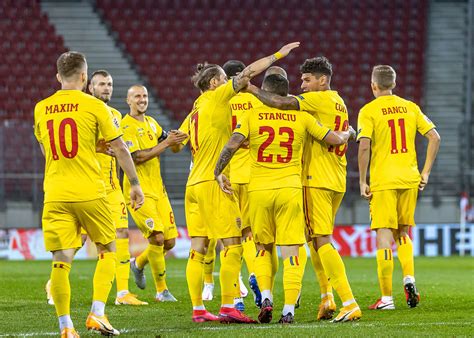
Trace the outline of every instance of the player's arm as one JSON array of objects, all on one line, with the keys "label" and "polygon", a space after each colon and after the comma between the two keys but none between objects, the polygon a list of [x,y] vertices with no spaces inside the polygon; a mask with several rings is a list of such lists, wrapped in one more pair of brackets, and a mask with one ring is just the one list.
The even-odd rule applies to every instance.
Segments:
[{"label": "player's arm", "polygon": [[428,182],[430,173],[438,152],[440,145],[440,136],[436,129],[432,129],[424,135],[428,140],[428,143],[425,162],[421,175],[421,180],[419,186],[420,191],[424,190],[425,187]]},{"label": "player's arm", "polygon": [[243,70],[237,76],[233,78],[233,83],[234,91],[237,92],[246,87],[251,79],[265,70],[273,64],[277,60],[287,56],[291,51],[293,49],[299,47],[300,43],[298,42],[294,42],[284,46],[277,52],[273,54],[258,60],[249,65]]},{"label": "player's arm", "polygon": [[257,97],[260,101],[264,103],[265,105],[283,110],[299,110],[299,102],[295,97],[291,96],[283,96],[265,91],[255,85],[249,84],[245,91],[250,93]]},{"label": "player's arm", "polygon": [[367,173],[370,159],[371,139],[363,137],[359,139],[358,159],[359,173],[360,181],[359,181],[361,197],[368,200],[372,197],[372,193],[370,192],[370,188],[367,182]]},{"label": "player's arm", "polygon": [[331,145],[335,145],[335,146],[344,144],[351,140],[355,139],[356,133],[354,129],[350,126],[348,130],[349,131],[329,131],[323,140],[327,143]]},{"label": "player's arm", "polygon": [[177,146],[187,139],[188,135],[180,131],[176,130],[173,130],[168,133],[168,135],[163,141],[159,143],[155,146],[151,148],[136,151],[131,154],[133,160],[136,164],[140,164],[148,161],[158,156],[165,151],[168,147]]},{"label": "player's arm", "polygon": [[222,173],[225,168],[229,163],[235,153],[241,146],[244,142],[246,138],[245,136],[235,131],[227,143],[224,147],[220,155],[215,167],[214,174],[218,182],[220,187],[225,193],[232,194],[233,192],[230,181]]},{"label": "player's arm", "polygon": [[125,173],[130,183],[131,189],[130,193],[131,201],[131,207],[135,210],[139,209],[143,205],[144,201],[144,195],[141,189],[136,171],[135,166],[129,152],[127,147],[120,136],[110,142],[110,145],[113,150],[119,164]]}]

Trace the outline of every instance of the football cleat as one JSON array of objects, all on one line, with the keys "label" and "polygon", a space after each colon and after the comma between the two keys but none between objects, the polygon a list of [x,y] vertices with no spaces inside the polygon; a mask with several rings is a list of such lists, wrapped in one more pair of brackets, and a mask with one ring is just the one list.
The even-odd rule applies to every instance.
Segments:
[{"label": "football cleat", "polygon": [[333,295],[329,294],[322,299],[320,304],[319,307],[317,318],[317,320],[330,320],[334,317],[333,316],[336,311],[336,306]]},{"label": "football cleat", "polygon": [[165,289],[164,291],[157,293],[155,299],[159,302],[177,302],[177,299],[168,291],[170,290]]},{"label": "football cleat", "polygon": [[273,304],[267,297],[262,303],[262,304],[258,317],[259,322],[262,323],[270,323],[272,319],[273,305]]},{"label": "football cleat", "polygon": [[243,301],[243,298],[235,298],[234,301],[234,307],[241,312],[244,312],[245,310],[245,305]]},{"label": "football cleat", "polygon": [[394,310],[395,308],[393,300],[387,302],[383,302],[381,298],[379,298],[375,303],[369,306],[369,309],[374,310]]},{"label": "football cleat", "polygon": [[120,332],[112,327],[112,326],[108,320],[107,316],[97,316],[92,313],[89,313],[89,314],[86,321],[86,329],[91,330],[99,332],[103,335],[106,336],[116,336],[120,335]]},{"label": "football cleat", "polygon": [[145,289],[146,285],[146,277],[144,273],[144,269],[139,269],[136,264],[136,259],[131,257],[130,262],[130,267],[132,272],[134,276],[134,280],[137,287],[141,289]]},{"label": "football cleat", "polygon": [[420,294],[417,289],[415,285],[415,283],[407,283],[404,285],[404,289],[406,298],[407,305],[411,308],[413,308],[417,306],[420,300]]},{"label": "football cleat", "polygon": [[252,324],[257,323],[257,322],[236,309],[234,308],[221,307],[219,314],[219,316],[221,323],[237,323]]},{"label": "football cleat", "polygon": [[354,303],[342,308],[336,318],[331,321],[332,323],[345,322],[354,321],[359,320],[362,316],[361,310],[360,309],[357,303]]},{"label": "football cleat", "polygon": [[45,286],[45,290],[47,298],[47,303],[50,305],[54,305],[54,303],[51,292],[51,280],[49,279],[46,284]]},{"label": "football cleat", "polygon": [[115,305],[148,305],[148,303],[140,300],[137,297],[137,296],[131,293],[127,293],[125,296],[121,297],[117,297],[115,300]]},{"label": "football cleat", "polygon": [[193,310],[192,321],[198,323],[212,321],[220,321],[220,317],[217,316],[211,313],[206,310]]},{"label": "football cleat", "polygon": [[280,324],[290,324],[294,323],[294,315],[291,313],[289,313],[285,315],[282,315],[279,321]]},{"label": "football cleat", "polygon": [[249,280],[249,285],[254,295],[254,300],[255,304],[259,309],[261,306],[262,302],[262,298],[261,294],[256,277],[253,273],[249,276],[248,282]]},{"label": "football cleat", "polygon": [[77,331],[73,328],[64,328],[61,332],[61,338],[79,338],[80,336]]},{"label": "football cleat", "polygon": [[248,293],[248,290],[244,283],[243,284],[242,276],[243,275],[239,274],[239,280],[240,292],[240,296],[243,298],[247,297]]},{"label": "football cleat", "polygon": [[213,298],[214,283],[204,283],[204,287],[202,293],[202,300],[205,301],[211,301]]}]

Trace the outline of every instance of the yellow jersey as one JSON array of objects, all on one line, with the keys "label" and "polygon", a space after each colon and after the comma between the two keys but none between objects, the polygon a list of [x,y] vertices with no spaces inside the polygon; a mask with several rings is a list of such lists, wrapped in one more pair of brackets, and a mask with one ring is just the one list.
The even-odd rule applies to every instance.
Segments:
[{"label": "yellow jersey", "polygon": [[238,123],[234,132],[239,133],[249,139],[251,160],[250,179],[248,191],[275,189],[289,187],[302,188],[301,178],[301,163],[303,143],[308,133],[319,140],[323,140],[330,130],[324,126],[308,113],[288,110],[281,110],[263,105],[260,107],[244,113]]},{"label": "yellow jersey", "polygon": [[[346,171],[347,161],[345,156],[348,145],[333,146],[316,140],[312,137],[308,137],[304,146],[303,161],[303,169],[302,178],[303,186],[310,187],[326,188],[338,192],[346,192]],[[299,109],[310,113],[325,126],[335,131],[347,131],[349,126],[348,114],[346,106],[343,100],[339,95],[337,91],[327,90],[326,91],[308,92],[295,96],[299,103]]]},{"label": "yellow jersey", "polygon": [[111,141],[121,136],[120,125],[114,119],[107,106],[100,100],[79,90],[59,90],[54,94],[36,104],[34,112],[34,133],[39,143],[43,146],[45,155],[44,202],[79,202],[92,200],[105,197],[105,186],[96,152],[96,143],[100,132],[106,141]]},{"label": "yellow jersey", "polygon": [[[144,116],[144,121],[142,122],[127,114],[122,118],[121,125],[123,133],[123,138],[130,152],[133,153],[139,150],[143,150],[151,148],[155,146],[167,137],[166,133],[158,123],[151,116]],[[145,196],[157,199],[161,198],[165,192],[162,180],[159,155],[145,162],[135,165],[140,184]],[[124,180],[123,185],[123,191],[126,202],[129,203],[130,184],[128,180]]]},{"label": "yellow jersey", "polygon": [[[250,177],[250,164],[249,147],[242,147],[236,151],[230,163],[230,182],[238,184],[248,184]],[[230,105],[232,113],[232,130],[234,130],[238,121],[243,113],[257,107],[261,106],[262,102],[258,100],[255,96],[249,93],[239,93],[230,99]]]},{"label": "yellow jersey", "polygon": [[[105,182],[107,194],[120,188],[120,186],[117,169],[117,162],[115,157],[111,156],[101,153],[96,153],[100,164],[103,177]],[[108,105],[109,110],[113,116],[114,123],[120,124],[122,117],[120,113],[115,109],[109,106]],[[103,139],[102,134],[99,134],[99,139]]]},{"label": "yellow jersey", "polygon": [[362,138],[369,138],[371,142],[370,183],[371,191],[394,189],[407,189],[417,187],[420,181],[415,145],[416,132],[424,134],[436,127],[422,112],[416,104],[395,95],[388,95],[378,97],[361,108],[358,118],[358,141]]},{"label": "yellow jersey", "polygon": [[[181,126],[180,130],[188,134],[193,161],[187,183],[187,187],[202,182],[214,180],[214,169],[221,152],[231,135],[231,109],[228,101],[236,94],[233,88],[233,82],[231,80],[226,83],[218,87],[214,90],[210,90],[203,93],[194,102],[193,109]],[[228,169],[225,174],[228,176]]]}]

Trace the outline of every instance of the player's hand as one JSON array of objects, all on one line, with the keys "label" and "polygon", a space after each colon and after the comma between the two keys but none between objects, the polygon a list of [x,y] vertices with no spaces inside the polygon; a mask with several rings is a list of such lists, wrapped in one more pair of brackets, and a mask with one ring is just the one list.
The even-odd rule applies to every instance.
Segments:
[{"label": "player's hand", "polygon": [[250,144],[248,139],[247,139],[245,140],[244,140],[240,146],[240,148],[245,149],[249,149],[249,144]]},{"label": "player's hand", "polygon": [[422,173],[421,176],[421,180],[419,184],[419,191],[423,191],[425,187],[428,183],[429,179],[429,174],[425,173]]},{"label": "player's hand", "polygon": [[180,144],[188,138],[188,135],[185,133],[178,130],[172,130],[168,133],[168,137],[166,139],[168,146],[172,146]]},{"label": "player's hand", "polygon": [[352,126],[349,126],[349,127],[348,131],[350,136],[349,137],[348,141],[355,141],[356,139],[357,133]]},{"label": "player's hand", "polygon": [[96,145],[96,152],[106,154],[110,156],[114,156],[114,152],[109,142],[106,142],[105,139],[99,139]]},{"label": "player's hand", "polygon": [[216,176],[216,179],[222,191],[230,195],[234,194],[233,193],[233,190],[231,184],[229,180],[225,175],[221,173],[220,175]]},{"label": "player's hand", "polygon": [[369,200],[372,198],[372,194],[370,190],[370,186],[366,183],[362,183],[361,181],[360,186],[360,191],[361,197],[367,200]]},{"label": "player's hand", "polygon": [[145,198],[142,190],[140,186],[141,185],[131,185],[130,196],[131,205],[132,209],[136,211],[137,210],[144,204],[144,200]]},{"label": "player's hand", "polygon": [[300,42],[293,42],[283,46],[278,52],[281,53],[282,57],[286,57],[291,51],[292,50],[300,46]]}]

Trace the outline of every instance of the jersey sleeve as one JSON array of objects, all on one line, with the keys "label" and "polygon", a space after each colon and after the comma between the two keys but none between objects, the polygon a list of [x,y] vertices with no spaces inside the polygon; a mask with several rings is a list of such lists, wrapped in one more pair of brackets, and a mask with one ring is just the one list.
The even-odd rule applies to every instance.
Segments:
[{"label": "jersey sleeve", "polygon": [[308,113],[304,111],[304,113],[300,115],[302,116],[305,122],[305,126],[308,133],[312,136],[318,140],[323,140],[331,130],[331,129],[328,128],[323,126],[319,121]]},{"label": "jersey sleeve", "polygon": [[127,146],[131,154],[132,153],[139,150],[140,150],[136,132],[135,128],[127,123],[125,118],[123,121],[122,119],[121,127],[123,131],[123,139]]},{"label": "jersey sleeve", "polygon": [[234,133],[239,133],[243,135],[246,139],[249,135],[249,115],[250,115],[248,111],[245,111],[241,116],[233,132]]},{"label": "jersey sleeve", "polygon": [[435,124],[422,112],[418,105],[415,104],[416,108],[416,120],[417,130],[420,134],[424,135],[425,134],[429,131],[434,128],[436,128]]},{"label": "jersey sleeve", "polygon": [[236,95],[236,93],[234,90],[233,82],[234,80],[232,79],[228,81],[227,82],[227,83],[221,85],[215,89],[215,96],[216,100],[220,102],[227,103],[232,97]]},{"label": "jersey sleeve", "polygon": [[299,104],[299,110],[304,111],[316,111],[318,108],[320,98],[320,94],[317,92],[307,92],[302,94],[294,96],[297,100]]},{"label": "jersey sleeve", "polygon": [[190,120],[191,112],[183,121],[181,125],[178,130],[188,135],[188,136],[181,144],[185,145],[189,142],[190,128]]},{"label": "jersey sleeve", "polygon": [[373,127],[373,121],[371,117],[369,116],[368,111],[363,108],[360,112],[358,118],[357,140],[358,143],[361,138],[367,138],[372,139],[374,125]]},{"label": "jersey sleeve", "polygon": [[122,134],[119,121],[114,117],[113,113],[109,110],[105,104],[97,99],[96,105],[98,105],[94,111],[96,117],[98,122],[100,132],[103,137],[107,142],[115,139],[121,136]]},{"label": "jersey sleeve", "polygon": [[34,112],[34,134],[37,140],[40,144],[42,143],[41,138],[41,134],[39,126],[39,105],[38,103],[35,107]]}]

